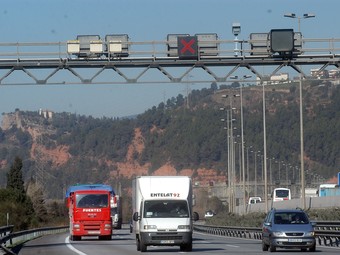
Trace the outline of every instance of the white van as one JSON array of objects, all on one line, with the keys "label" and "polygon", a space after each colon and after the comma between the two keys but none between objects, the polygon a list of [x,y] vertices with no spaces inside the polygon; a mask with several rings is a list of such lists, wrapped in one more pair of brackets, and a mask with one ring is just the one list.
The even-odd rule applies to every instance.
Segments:
[{"label": "white van", "polygon": [[191,177],[182,176],[140,176],[133,179],[133,192],[132,196],[133,200],[133,221],[134,223],[133,230],[136,237],[137,250],[143,252],[147,252],[147,246],[155,245],[170,246],[179,246],[181,251],[192,251],[193,220],[198,220],[198,214],[192,211],[193,202]]}]

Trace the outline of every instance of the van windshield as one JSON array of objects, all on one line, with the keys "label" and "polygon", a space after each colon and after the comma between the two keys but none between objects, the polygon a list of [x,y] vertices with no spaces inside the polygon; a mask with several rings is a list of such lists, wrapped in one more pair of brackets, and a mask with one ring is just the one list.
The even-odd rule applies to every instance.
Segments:
[{"label": "van windshield", "polygon": [[184,200],[162,200],[160,201],[155,200],[151,201],[145,201],[144,206],[144,218],[175,218],[182,217],[184,218],[189,216],[188,203]]}]

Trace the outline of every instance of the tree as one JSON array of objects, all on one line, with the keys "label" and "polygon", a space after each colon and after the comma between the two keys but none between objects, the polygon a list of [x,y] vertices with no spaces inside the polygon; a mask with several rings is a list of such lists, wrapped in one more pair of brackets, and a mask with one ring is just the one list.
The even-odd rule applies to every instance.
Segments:
[{"label": "tree", "polygon": [[9,212],[12,217],[10,219],[10,223],[15,225],[15,230],[21,230],[26,229],[31,226],[31,222],[34,216],[34,211],[32,203],[30,199],[26,194],[24,187],[24,183],[21,170],[23,165],[20,157],[16,156],[14,162],[11,166],[9,171],[7,175],[7,187],[6,189],[9,194],[6,198],[6,200],[3,207],[5,211]]},{"label": "tree", "polygon": [[22,172],[21,170],[23,165],[20,157],[16,156],[14,160],[14,162],[11,166],[9,171],[7,175],[7,189],[13,189],[19,192],[19,194],[25,195],[24,182],[22,176]]},{"label": "tree", "polygon": [[48,218],[47,211],[45,204],[45,200],[44,196],[43,187],[34,181],[32,180],[29,184],[27,190],[27,195],[31,198],[31,202],[32,202],[37,222],[43,222],[47,221]]}]

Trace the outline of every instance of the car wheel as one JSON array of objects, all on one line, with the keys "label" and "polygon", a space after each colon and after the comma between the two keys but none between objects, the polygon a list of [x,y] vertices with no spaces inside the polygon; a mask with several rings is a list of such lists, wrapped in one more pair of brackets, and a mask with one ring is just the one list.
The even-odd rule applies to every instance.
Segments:
[{"label": "car wheel", "polygon": [[271,244],[270,243],[269,250],[271,252],[276,252],[276,247]]},{"label": "car wheel", "polygon": [[315,252],[316,250],[316,244],[314,244],[314,246],[310,248],[309,249],[310,252]]},{"label": "car wheel", "polygon": [[269,246],[265,244],[264,240],[262,240],[262,251],[268,251]]}]

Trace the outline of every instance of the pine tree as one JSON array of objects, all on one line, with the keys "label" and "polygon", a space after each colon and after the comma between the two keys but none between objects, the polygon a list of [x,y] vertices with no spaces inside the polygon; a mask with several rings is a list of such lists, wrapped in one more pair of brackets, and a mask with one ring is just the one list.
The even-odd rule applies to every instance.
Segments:
[{"label": "pine tree", "polygon": [[22,175],[22,170],[21,170],[23,165],[22,161],[20,157],[16,156],[14,160],[14,162],[11,166],[9,171],[7,175],[7,189],[13,189],[17,191],[19,193],[23,195],[25,195],[24,183]]},{"label": "pine tree", "polygon": [[22,166],[23,166],[21,158],[17,156],[14,160],[14,162],[11,166],[9,171],[7,175],[7,185],[6,189],[10,191],[10,196],[7,197],[9,203],[8,205],[7,212],[9,212],[11,216],[10,220],[15,226],[15,230],[19,230],[28,229],[31,225],[32,219],[35,217],[33,205],[31,199],[27,196],[25,191],[23,178],[22,175]]}]

